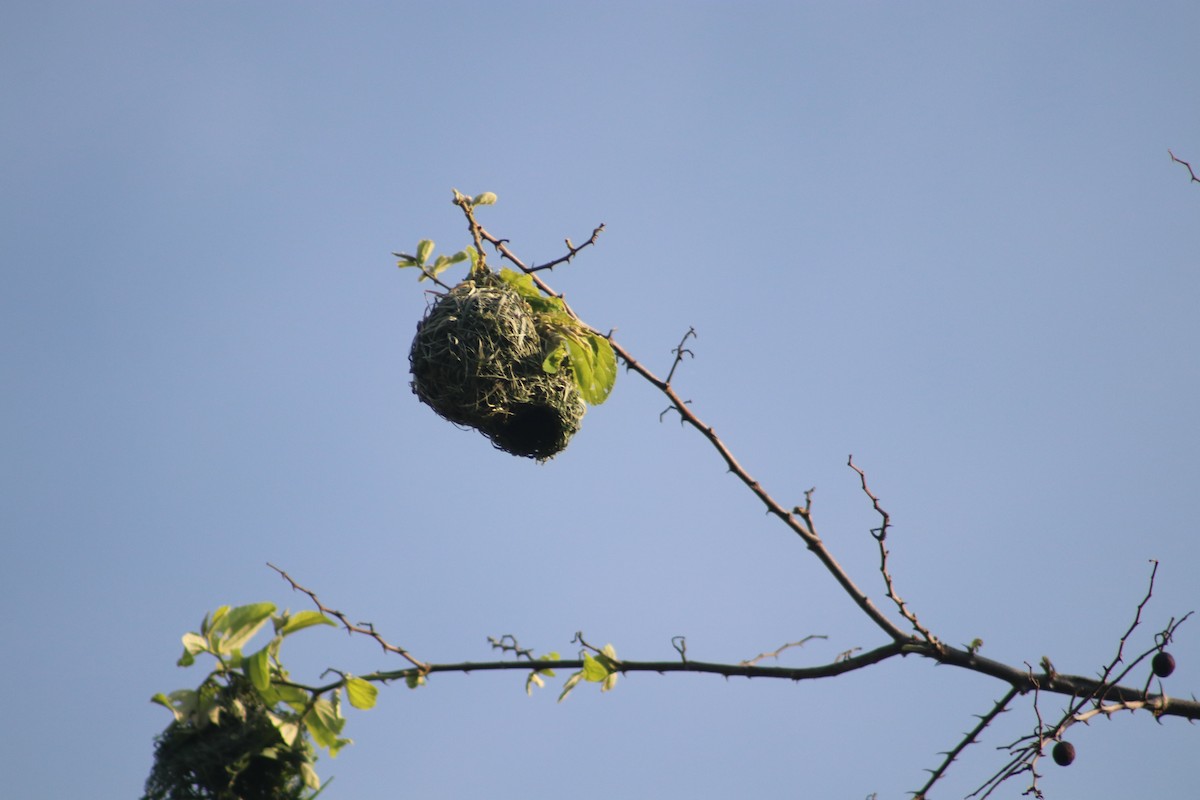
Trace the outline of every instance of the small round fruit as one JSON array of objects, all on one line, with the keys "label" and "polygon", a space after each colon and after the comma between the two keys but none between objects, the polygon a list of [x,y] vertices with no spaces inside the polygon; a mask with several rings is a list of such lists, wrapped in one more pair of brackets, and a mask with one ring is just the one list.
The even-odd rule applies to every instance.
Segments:
[{"label": "small round fruit", "polygon": [[1160,651],[1152,658],[1152,670],[1155,675],[1160,678],[1165,678],[1171,675],[1175,668],[1175,659],[1171,654],[1165,651]]},{"label": "small round fruit", "polygon": [[1075,748],[1070,742],[1064,741],[1060,741],[1054,747],[1052,753],[1052,757],[1057,764],[1064,767],[1069,765],[1075,760]]}]

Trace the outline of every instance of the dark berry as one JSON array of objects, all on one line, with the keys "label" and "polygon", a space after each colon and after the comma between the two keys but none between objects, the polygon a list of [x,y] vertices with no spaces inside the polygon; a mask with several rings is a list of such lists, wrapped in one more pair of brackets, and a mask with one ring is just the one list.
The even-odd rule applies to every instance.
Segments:
[{"label": "dark berry", "polygon": [[1056,763],[1061,766],[1068,766],[1075,760],[1075,748],[1070,742],[1060,741],[1054,747],[1052,753],[1053,758]]},{"label": "dark berry", "polygon": [[1152,658],[1152,671],[1158,677],[1165,678],[1171,675],[1175,668],[1175,659],[1171,654],[1165,651],[1160,651]]}]

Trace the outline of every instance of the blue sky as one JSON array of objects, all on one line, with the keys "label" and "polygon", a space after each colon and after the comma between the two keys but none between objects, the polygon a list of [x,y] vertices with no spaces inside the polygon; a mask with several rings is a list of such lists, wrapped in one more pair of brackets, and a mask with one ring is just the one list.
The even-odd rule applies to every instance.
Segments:
[{"label": "blue sky", "polygon": [[[758,480],[787,505],[813,486],[817,525],[848,571],[882,603],[869,509],[845,463],[851,452],[894,518],[893,568],[900,592],[947,642],[985,641],[984,654],[1017,665],[1049,656],[1061,671],[1093,675],[1109,660],[1144,591],[1152,557],[1163,564],[1139,642],[1199,604],[1193,500],[1198,483],[1199,190],[1166,151],[1200,162],[1200,12],[1194,4],[724,4],[52,3],[9,3],[0,13],[0,172],[5,283],[0,302],[3,635],[9,709],[3,744],[6,793],[16,797],[137,797],[167,715],[149,696],[198,682],[201,672],[175,668],[180,636],[214,606],[264,600],[307,608],[265,565],[268,560],[427,661],[490,660],[486,636],[514,633],[526,647],[570,653],[575,630],[631,659],[671,659],[670,637],[686,634],[693,659],[738,661],[814,633],[830,637],[784,654],[782,664],[813,665],[883,641],[802,546],[759,506],[696,434],[658,417],[666,401],[628,374],[561,456],[544,466],[508,456],[437,418],[409,393],[406,352],[427,298],[389,254],[431,237],[447,252],[468,243],[450,188],[500,195],[482,219],[528,260],[546,261],[606,222],[601,243],[549,278],[583,316],[659,371],[689,325],[699,333],[676,384]],[[630,675],[610,694],[582,690],[556,706],[557,686],[527,699],[521,674],[441,676],[419,691],[387,687],[377,710],[349,715],[354,746],[319,771],[337,778],[324,797],[553,797],[906,796],[1005,687],[974,675],[908,659],[830,681],[799,684]],[[1193,785],[1194,730],[1181,722],[1125,717],[1073,729],[1077,765],[1043,770],[1049,796],[1178,796]],[[323,629],[296,638],[291,656],[296,677],[401,666],[365,643]],[[953,768],[940,796],[965,796],[1003,763],[994,747],[1029,731],[1036,720],[1024,702]],[[1167,692],[1185,697],[1200,688],[1200,639],[1188,621]]]}]

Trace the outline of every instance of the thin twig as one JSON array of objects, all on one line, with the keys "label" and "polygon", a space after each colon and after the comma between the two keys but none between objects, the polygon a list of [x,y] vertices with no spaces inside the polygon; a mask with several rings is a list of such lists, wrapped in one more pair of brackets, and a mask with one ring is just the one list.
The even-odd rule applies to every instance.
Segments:
[{"label": "thin twig", "polygon": [[371,623],[352,624],[345,614],[324,605],[313,591],[301,585],[282,569],[268,562],[267,566],[274,570],[291,585],[292,589],[304,593],[309,597],[320,612],[338,619],[348,633],[364,635],[374,639],[386,651],[395,653],[403,657],[419,670],[427,669],[428,665],[412,656],[406,649],[389,643],[376,631]]},{"label": "thin twig", "polygon": [[1196,182],[1200,183],[1200,177],[1197,176],[1190,163],[1179,158],[1168,148],[1168,152],[1172,161],[1184,165],[1187,169],[1189,173],[1191,182]]},{"label": "thin twig", "polygon": [[595,245],[600,233],[605,230],[605,224],[602,223],[594,229],[589,239],[579,246],[575,246],[568,237],[564,242],[568,249],[567,254],[552,261],[539,265],[526,268],[525,271],[531,273],[546,270],[551,270],[557,265],[570,262],[577,253],[589,246]]},{"label": "thin twig", "polygon": [[980,723],[964,735],[963,739],[952,749],[946,753],[943,762],[933,771],[927,783],[914,793],[913,800],[926,800],[929,790],[944,776],[951,765],[964,750],[970,745],[977,742],[977,738],[988,725],[998,716],[1006,710],[1008,705],[1019,693],[1017,687],[1012,687],[993,707],[990,712],[979,717]]},{"label": "thin twig", "polygon": [[687,332],[684,334],[679,343],[672,351],[674,355],[674,360],[666,378],[666,383],[669,385],[672,381],[676,370],[682,361],[685,354],[694,359],[695,355],[693,351],[685,347],[685,344],[689,338],[698,338],[698,335],[693,327],[690,326]]},{"label": "thin twig", "polygon": [[872,502],[874,510],[882,517],[880,527],[871,530],[871,534],[878,544],[880,555],[880,569],[889,598],[893,601],[900,613],[925,640],[935,646],[940,646],[939,640],[924,626],[919,621],[916,614],[908,608],[907,604],[897,593],[888,565],[889,551],[885,543],[890,525],[890,515],[882,506],[878,498],[868,487],[865,472],[853,463],[853,456],[849,455],[848,466],[859,475],[862,490]]},{"label": "thin twig", "polygon": [[752,659],[745,660],[739,663],[747,666],[756,664],[760,661],[767,658],[773,658],[778,659],[779,655],[786,650],[795,647],[801,647],[811,640],[816,639],[828,640],[828,635],[809,635],[798,641],[784,644],[774,651],[761,653]]}]

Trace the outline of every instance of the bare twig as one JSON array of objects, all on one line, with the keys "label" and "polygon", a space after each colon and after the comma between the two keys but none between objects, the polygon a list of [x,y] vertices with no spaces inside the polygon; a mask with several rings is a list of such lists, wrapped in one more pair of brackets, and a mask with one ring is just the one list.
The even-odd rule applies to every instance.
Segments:
[{"label": "bare twig", "polygon": [[679,343],[672,351],[675,357],[666,379],[666,383],[669,385],[673,379],[676,370],[682,361],[685,354],[694,359],[695,355],[693,351],[685,347],[685,344],[689,338],[697,338],[698,335],[693,327],[689,327],[689,330],[684,334]]},{"label": "bare twig", "polygon": [[977,742],[978,737],[987,726],[1000,714],[1006,711],[1009,704],[1018,695],[1018,689],[1013,686],[993,707],[987,714],[979,716],[980,722],[970,731],[965,734],[963,739],[953,748],[945,754],[945,759],[932,773],[927,783],[914,793],[913,800],[926,800],[929,790],[944,776],[951,765],[968,746]]},{"label": "bare twig", "polygon": [[828,635],[809,635],[798,641],[785,644],[778,648],[774,651],[761,653],[754,658],[740,662],[743,665],[753,665],[766,658],[773,658],[777,659],[781,653],[790,648],[802,646],[811,640],[816,639],[828,640]]},{"label": "bare twig", "polygon": [[488,637],[488,641],[492,648],[501,650],[503,652],[510,652],[519,658],[524,658],[531,661],[535,660],[532,649],[524,648],[520,647],[516,638],[511,634],[504,634],[500,638]]},{"label": "bare twig", "polygon": [[310,598],[319,611],[337,619],[349,634],[358,634],[367,636],[375,640],[385,651],[394,653],[403,657],[419,670],[426,670],[428,665],[412,656],[406,649],[387,642],[374,628],[373,623],[351,623],[344,613],[330,608],[321,603],[316,594],[298,583],[286,572],[273,564],[267,563],[269,567],[275,571],[290,584],[293,590],[302,592]]},{"label": "bare twig", "polygon": [[557,265],[570,262],[577,253],[591,245],[595,245],[600,233],[605,230],[605,225],[602,223],[594,229],[589,239],[582,244],[577,246],[568,238],[564,240],[568,250],[567,254],[551,261],[543,264],[525,268],[525,271],[531,273],[546,270],[551,270]]},{"label": "bare twig", "polygon": [[1180,164],[1186,167],[1189,173],[1191,182],[1196,182],[1200,183],[1200,177],[1197,176],[1190,163],[1179,158],[1168,148],[1168,152],[1172,161]]},{"label": "bare twig", "polygon": [[870,531],[878,545],[880,554],[880,571],[884,580],[888,596],[896,606],[900,613],[925,640],[936,647],[941,643],[927,628],[920,623],[915,613],[909,609],[906,603],[897,593],[888,566],[889,551],[885,544],[890,524],[890,514],[882,507],[878,498],[868,487],[865,472],[853,463],[853,456],[849,455],[848,466],[859,475],[862,490],[872,502],[874,509],[881,517],[881,526]]}]

